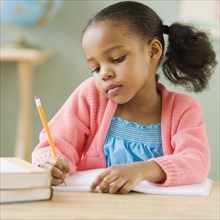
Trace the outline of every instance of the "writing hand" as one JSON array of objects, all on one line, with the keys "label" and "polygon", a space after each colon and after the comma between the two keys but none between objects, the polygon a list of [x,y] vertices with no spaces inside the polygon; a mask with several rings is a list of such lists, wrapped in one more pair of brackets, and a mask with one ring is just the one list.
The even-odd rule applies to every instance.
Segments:
[{"label": "writing hand", "polygon": [[57,185],[61,184],[64,180],[65,179],[65,175],[70,171],[70,167],[67,159],[65,158],[47,157],[49,158],[46,158],[44,163],[40,166],[50,171],[51,173],[51,184],[53,185]]}]

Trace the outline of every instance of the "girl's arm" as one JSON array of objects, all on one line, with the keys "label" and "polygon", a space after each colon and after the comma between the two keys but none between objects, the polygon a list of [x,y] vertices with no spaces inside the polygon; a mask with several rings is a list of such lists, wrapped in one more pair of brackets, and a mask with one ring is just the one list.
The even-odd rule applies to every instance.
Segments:
[{"label": "girl's arm", "polygon": [[[90,120],[89,119],[89,106],[86,99],[86,95],[84,91],[88,92],[86,89],[81,89],[86,85],[83,82],[72,94],[48,124],[56,149],[57,153],[60,158],[65,158],[68,160],[70,167],[70,172],[73,173],[76,169],[76,167],[80,160],[86,142],[86,138],[90,132],[89,125]],[[37,165],[40,165],[45,163],[46,158],[53,156],[52,152],[49,146],[47,136],[44,130],[40,134],[40,142],[34,150],[32,154],[32,162]]]},{"label": "girl's arm", "polygon": [[100,192],[105,192],[114,193],[119,192],[125,194],[123,193],[128,193],[130,191],[143,180],[146,180],[160,183],[165,181],[166,179],[166,175],[164,171],[162,169],[156,162],[152,161],[146,161],[142,162],[138,162],[120,165],[110,167],[105,171],[100,174],[93,182],[91,186],[91,191],[95,191],[97,187]]},{"label": "girl's arm", "polygon": [[[176,95],[174,106],[170,105],[172,107],[168,109],[167,114],[164,115],[162,119],[162,136],[164,156],[156,158],[152,158],[151,161],[155,161],[162,168],[166,174],[166,181],[159,186],[168,186],[201,183],[207,178],[210,167],[210,149],[206,132],[206,127],[204,118],[202,110],[200,105],[195,100],[188,96],[182,95]],[[168,115],[170,111],[171,116]]]}]

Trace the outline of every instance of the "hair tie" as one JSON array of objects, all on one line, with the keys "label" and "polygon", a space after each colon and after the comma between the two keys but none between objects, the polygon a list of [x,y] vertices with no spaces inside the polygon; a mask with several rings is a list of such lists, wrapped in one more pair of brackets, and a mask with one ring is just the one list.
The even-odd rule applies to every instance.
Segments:
[{"label": "hair tie", "polygon": [[165,34],[169,35],[170,31],[170,27],[167,25],[162,25],[162,33]]}]

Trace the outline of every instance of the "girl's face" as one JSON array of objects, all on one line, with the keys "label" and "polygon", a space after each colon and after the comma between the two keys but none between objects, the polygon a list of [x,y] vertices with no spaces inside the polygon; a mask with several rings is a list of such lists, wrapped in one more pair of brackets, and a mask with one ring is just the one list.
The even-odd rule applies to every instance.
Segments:
[{"label": "girl's face", "polygon": [[138,96],[145,95],[154,84],[155,86],[155,69],[152,64],[149,45],[141,43],[141,40],[134,34],[126,34],[125,28],[114,25],[108,22],[100,22],[89,27],[84,34],[82,41],[82,46],[85,56],[94,76],[96,86],[98,90],[108,98],[119,104],[124,104]]}]

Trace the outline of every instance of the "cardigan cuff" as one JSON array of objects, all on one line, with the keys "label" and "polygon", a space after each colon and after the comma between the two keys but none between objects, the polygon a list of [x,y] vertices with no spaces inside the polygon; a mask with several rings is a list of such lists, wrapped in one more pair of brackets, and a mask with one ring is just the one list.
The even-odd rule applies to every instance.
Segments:
[{"label": "cardigan cuff", "polygon": [[[52,147],[43,147],[45,148],[38,149],[38,150],[33,152],[32,155],[32,163],[37,166],[40,166],[43,162],[44,164],[44,162],[47,157],[51,157],[54,156],[52,151],[51,148]],[[57,153],[59,156],[60,157],[65,158],[68,160],[70,168],[69,174],[74,173],[76,170],[76,166],[75,166],[70,162],[68,158],[67,158],[56,148]]]},{"label": "cardigan cuff", "polygon": [[157,163],[163,170],[166,174],[166,178],[165,182],[161,183],[150,182],[154,185],[159,186],[172,186],[179,185],[180,183],[182,184],[180,172],[177,170],[175,165],[169,158],[165,157],[157,157],[159,158],[154,158],[149,160],[149,161],[153,161]]}]

